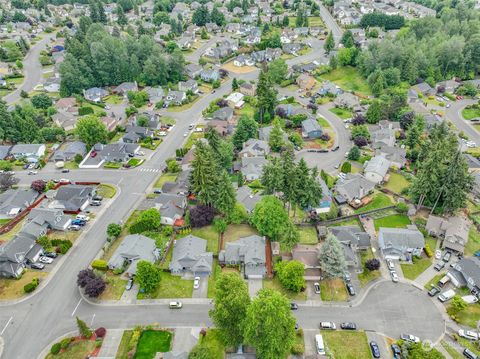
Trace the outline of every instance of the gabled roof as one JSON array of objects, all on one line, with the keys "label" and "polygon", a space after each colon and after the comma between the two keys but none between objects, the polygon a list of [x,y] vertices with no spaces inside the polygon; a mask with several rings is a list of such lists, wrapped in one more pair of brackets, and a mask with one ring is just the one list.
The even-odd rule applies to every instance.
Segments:
[{"label": "gabled roof", "polygon": [[425,244],[424,235],[416,228],[390,228],[380,227],[379,230],[378,242],[381,249],[392,248],[396,249],[401,250],[409,248],[423,248]]},{"label": "gabled roof", "polygon": [[236,196],[237,201],[243,205],[247,210],[249,212],[251,212],[254,208],[256,204],[257,203],[261,200],[261,196],[258,192],[254,194],[252,190],[247,186],[242,186],[237,189]]},{"label": "gabled roof", "polygon": [[8,214],[15,215],[20,211],[23,210],[32,204],[38,196],[38,192],[37,192],[32,189],[9,189],[4,192],[0,194],[0,213],[8,215]]},{"label": "gabled roof", "polygon": [[364,171],[365,173],[370,172],[377,174],[383,178],[387,173],[390,166],[390,161],[389,161],[384,157],[380,155],[377,155],[369,160],[366,165]]},{"label": "gabled roof", "polygon": [[132,275],[136,273],[136,268],[138,261],[145,260],[152,263],[155,262],[158,257],[155,241],[150,238],[140,234],[134,234],[126,236],[111,258],[108,264],[110,268],[118,268],[123,266],[123,264],[126,260],[130,262],[127,272]]},{"label": "gabled roof", "polygon": [[346,243],[359,248],[366,248],[370,246],[370,235],[364,231],[358,226],[352,225],[354,226],[343,226],[333,227],[329,228],[330,232],[342,243]]},{"label": "gabled roof", "polygon": [[345,198],[349,202],[355,199],[361,199],[374,189],[375,185],[373,182],[369,181],[364,177],[360,174],[348,174],[344,180],[340,180],[336,182],[335,188],[338,193]]}]

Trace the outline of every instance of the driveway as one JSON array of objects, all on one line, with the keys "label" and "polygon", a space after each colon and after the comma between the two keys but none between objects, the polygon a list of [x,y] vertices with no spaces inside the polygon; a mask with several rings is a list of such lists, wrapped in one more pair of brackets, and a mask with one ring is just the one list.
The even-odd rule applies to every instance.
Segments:
[{"label": "driveway", "polygon": [[372,340],[376,342],[379,348],[381,354],[381,358],[393,358],[393,355],[390,349],[385,337],[375,332],[369,332],[371,331],[367,332],[366,333],[368,342],[369,344]]},{"label": "driveway", "polygon": [[207,298],[208,294],[208,276],[204,276],[206,277],[200,277],[200,285],[198,289],[194,289],[193,291],[192,298]]},{"label": "driveway", "polygon": [[263,288],[263,280],[261,279],[249,279],[247,280],[249,292],[250,297],[254,297],[257,293],[257,292]]},{"label": "driveway", "polygon": [[308,330],[304,330],[305,358],[306,359],[313,359],[322,358],[322,356],[318,355],[316,350],[315,339],[315,335],[320,333],[318,329],[310,329]]},{"label": "driveway", "polygon": [[306,284],[306,290],[307,300],[320,300],[320,295],[315,293],[314,286],[315,281],[307,281]]},{"label": "driveway", "polygon": [[171,353],[177,355],[184,352],[189,353],[193,347],[197,344],[199,338],[201,327],[183,327],[181,328],[176,328],[172,348]]}]

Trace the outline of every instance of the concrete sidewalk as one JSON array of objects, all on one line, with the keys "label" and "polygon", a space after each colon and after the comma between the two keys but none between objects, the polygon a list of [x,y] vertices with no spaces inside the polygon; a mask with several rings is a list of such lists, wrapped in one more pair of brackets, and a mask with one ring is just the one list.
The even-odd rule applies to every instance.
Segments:
[{"label": "concrete sidewalk", "polygon": [[105,337],[103,340],[101,348],[98,354],[98,357],[105,358],[115,358],[117,351],[123,335],[124,330],[120,329],[108,329]]}]

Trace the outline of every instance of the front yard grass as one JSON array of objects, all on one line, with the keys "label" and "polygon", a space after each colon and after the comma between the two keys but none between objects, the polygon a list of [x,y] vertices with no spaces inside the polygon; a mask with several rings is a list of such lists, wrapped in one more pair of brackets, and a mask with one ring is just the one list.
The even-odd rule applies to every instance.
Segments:
[{"label": "front yard grass", "polygon": [[23,226],[25,220],[22,220],[18,223],[9,231],[0,235],[0,243],[2,243],[10,241],[13,237],[19,233]]},{"label": "front yard grass", "polygon": [[214,254],[218,254],[219,234],[214,230],[213,226],[209,225],[210,226],[201,227],[203,228],[194,229],[191,234],[193,235],[204,239],[207,240],[207,252],[213,252]]},{"label": "front yard grass", "polygon": [[344,119],[352,118],[352,113],[350,110],[343,108],[335,107],[328,110],[339,117],[339,118]]},{"label": "front yard grass", "polygon": [[115,358],[116,359],[129,359],[129,355],[128,354],[133,348],[135,343],[131,343],[131,339],[133,335],[134,331],[132,330],[125,330],[123,333]]},{"label": "front yard grass", "polygon": [[387,183],[384,187],[389,190],[395,193],[399,194],[401,193],[403,189],[407,188],[410,184],[410,183],[405,177],[400,174],[396,173],[390,173],[389,175],[389,179]]},{"label": "front yard grass", "polygon": [[131,167],[136,167],[140,165],[142,162],[143,164],[143,159],[132,158],[126,163]]},{"label": "front yard grass", "polygon": [[371,271],[366,268],[365,264],[367,260],[375,258],[375,257],[371,248],[367,249],[369,250],[364,251],[360,251],[360,255],[361,263],[363,269],[362,273],[358,274],[358,278],[360,282],[361,287],[364,287],[366,284],[380,276],[380,272],[379,270],[375,270]]},{"label": "front yard grass", "polygon": [[106,288],[99,298],[101,300],[119,300],[124,292],[126,284],[127,284],[127,280],[123,279],[118,275],[114,275],[113,273],[107,273],[105,280],[107,284]]},{"label": "front yard grass", "polygon": [[480,108],[466,108],[462,110],[462,115],[465,120],[471,120],[471,119],[480,117]]},{"label": "front yard grass", "polygon": [[267,288],[275,290],[279,292],[284,295],[291,300],[306,300],[306,294],[305,292],[295,293],[284,288],[277,277],[272,278],[274,279],[264,279],[263,282],[263,288]]},{"label": "front yard grass", "polygon": [[175,182],[177,177],[177,174],[173,173],[165,173],[164,175],[163,173],[155,183],[154,188],[160,188],[167,182]]},{"label": "front yard grass", "polygon": [[344,90],[349,91],[353,91],[366,96],[371,95],[371,91],[366,81],[359,73],[354,67],[347,66],[345,67],[340,67],[328,73],[321,75],[321,78],[327,80],[332,81]]},{"label": "front yard grass", "polygon": [[135,359],[149,359],[154,358],[157,352],[166,352],[170,351],[171,344],[173,336],[171,332],[167,331],[159,330],[146,330],[141,333],[137,346],[136,352],[134,356]]},{"label": "front yard grass", "polygon": [[157,298],[155,299],[166,298],[191,298],[193,291],[193,280],[185,280],[178,276],[174,276],[167,272],[162,271],[160,284],[155,292],[150,294],[142,293],[138,292],[137,299],[150,299]]},{"label": "front yard grass", "polygon": [[369,203],[362,207],[354,211],[358,214],[363,213],[372,210],[387,207],[393,205],[393,202],[391,198],[387,195],[379,192],[377,193],[372,194],[373,198]]},{"label": "front yard grass", "polygon": [[404,263],[400,264],[404,277],[408,279],[413,280],[415,279],[429,267],[432,263],[432,262],[431,258],[422,258],[418,259],[414,259],[412,264]]},{"label": "front yard grass", "polygon": [[321,299],[325,301],[348,301],[348,294],[346,290],[345,285],[342,279],[336,278],[337,279],[323,280],[320,282],[321,292]]},{"label": "front yard grass", "polygon": [[97,186],[96,190],[97,194],[103,197],[104,198],[112,198],[114,197],[116,193],[116,189],[114,186],[106,184],[101,184]]},{"label": "front yard grass", "polygon": [[205,336],[201,336],[197,345],[202,348],[211,348],[212,350],[210,351],[212,355],[209,359],[223,359],[225,356],[225,348],[220,337],[220,331],[217,329],[208,329]]},{"label": "front yard grass", "polygon": [[464,338],[460,337],[456,334],[454,334],[454,336],[459,344],[463,347],[466,347],[478,356],[480,356],[480,350],[478,344]]},{"label": "front yard grass", "polygon": [[444,340],[441,340],[441,344],[442,346],[448,353],[453,359],[464,359],[464,356],[461,354],[454,348]]},{"label": "front yard grass", "polygon": [[394,214],[396,215],[392,215],[380,218],[374,220],[375,228],[378,231],[380,227],[395,228],[406,228],[407,225],[411,224],[410,220],[407,215],[399,214]]},{"label": "front yard grass", "polygon": [[479,233],[474,225],[472,225],[469,231],[468,241],[465,247],[465,254],[466,256],[470,256],[474,254],[476,252],[480,250],[480,233]]},{"label": "front yard grass", "polygon": [[436,286],[439,280],[445,276],[445,273],[441,273],[434,276],[430,281],[426,283],[424,287],[427,290],[429,290],[433,287],[431,286]]},{"label": "front yard grass", "polygon": [[82,340],[80,341],[71,343],[66,350],[62,352],[55,355],[49,353],[45,359],[83,359],[88,357],[94,351],[96,346],[95,341],[89,340]]},{"label": "front yard grass", "polygon": [[247,224],[229,224],[223,236],[224,238],[224,242],[232,242],[237,240],[240,238],[247,237],[253,235],[258,235],[258,233],[255,228],[254,228]]},{"label": "front yard grass", "polygon": [[371,354],[366,335],[363,331],[339,331],[322,331],[322,335],[324,340],[327,351],[333,357],[337,359],[347,359],[370,358]]},{"label": "front yard grass", "polygon": [[470,304],[463,310],[454,314],[450,306],[447,309],[447,311],[450,315],[455,314],[455,321],[460,324],[468,326],[472,328],[477,328],[477,323],[480,319],[480,303],[473,303],[475,304]]},{"label": "front yard grass", "polygon": [[9,300],[19,298],[25,295],[24,289],[23,289],[25,285],[31,282],[33,278],[37,278],[41,281],[45,277],[49,274],[48,273],[36,271],[26,270],[23,274],[21,278],[17,279],[5,278],[0,278],[0,300]]},{"label": "front yard grass", "polygon": [[317,233],[315,228],[310,226],[300,226],[302,227],[298,227],[298,229],[300,237],[300,243],[303,244],[317,244],[318,240]]}]

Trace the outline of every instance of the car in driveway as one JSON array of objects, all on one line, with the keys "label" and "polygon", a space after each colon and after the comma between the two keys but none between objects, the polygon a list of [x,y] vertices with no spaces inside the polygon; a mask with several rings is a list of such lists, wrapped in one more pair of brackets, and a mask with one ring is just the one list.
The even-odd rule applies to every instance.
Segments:
[{"label": "car in driveway", "polygon": [[28,175],[35,175],[39,172],[35,170],[34,170],[30,170],[28,173]]},{"label": "car in driveway", "polygon": [[74,231],[78,231],[82,228],[78,225],[73,225],[73,224],[68,227],[70,231],[71,230]]},{"label": "car in driveway", "polygon": [[466,338],[466,339],[475,341],[479,340],[479,334],[475,332],[462,329],[461,329],[459,330],[458,331],[458,335],[461,337]]},{"label": "car in driveway", "polygon": [[318,282],[315,282],[314,284],[314,288],[315,294],[320,294],[320,286]]},{"label": "car in driveway", "polygon": [[394,359],[400,359],[401,357],[401,348],[396,344],[394,342],[391,346],[392,351]]},{"label": "car in driveway", "polygon": [[45,267],[45,265],[41,263],[32,263],[31,265],[30,263],[30,268],[39,270],[43,270]]},{"label": "car in driveway", "polygon": [[420,339],[418,337],[411,334],[402,334],[399,338],[408,342],[415,343],[419,343],[420,341]]},{"label": "car in driveway", "polygon": [[90,206],[101,206],[102,202],[97,200],[94,200],[90,202]]},{"label": "car in driveway", "polygon": [[392,282],[397,283],[399,280],[399,278],[396,272],[397,271],[390,271],[390,275],[391,275]]},{"label": "car in driveway", "polygon": [[53,263],[53,259],[45,256],[42,256],[39,258],[39,262],[46,264],[49,264]]},{"label": "car in driveway", "polygon": [[353,286],[350,282],[347,282],[346,285],[347,290],[349,295],[351,296],[355,296],[356,294],[355,290]]},{"label": "car in driveway", "polygon": [[435,253],[435,259],[439,260],[441,257],[441,250],[436,250]]},{"label": "car in driveway", "polygon": [[320,322],[320,329],[329,330],[336,330],[336,326],[335,323],[331,322]]},{"label": "car in driveway", "polygon": [[293,310],[297,310],[298,308],[298,306],[295,302],[291,302],[290,305],[290,309]]},{"label": "car in driveway", "polygon": [[194,289],[198,289],[200,286],[200,276],[199,278],[198,276],[194,278],[194,283],[193,287]]},{"label": "car in driveway", "polygon": [[357,328],[355,323],[349,322],[345,322],[340,324],[340,328],[344,330],[356,330]]},{"label": "car in driveway", "polygon": [[133,280],[134,279],[130,278],[127,283],[125,289],[128,291],[132,289],[133,285]]},{"label": "car in driveway", "polygon": [[380,358],[380,350],[377,343],[374,341],[372,341],[369,343],[373,358]]},{"label": "car in driveway", "polygon": [[433,297],[441,292],[441,289],[439,287],[435,286],[434,286],[428,291],[428,295],[432,297]]},{"label": "car in driveway", "polygon": [[444,268],[446,263],[444,261],[440,261],[436,263],[434,267],[435,270],[440,271]]},{"label": "car in driveway", "polygon": [[470,350],[466,348],[465,348],[463,352],[463,354],[466,358],[471,359],[478,359],[479,357],[474,353]]},{"label": "car in driveway", "polygon": [[55,252],[46,252],[45,251],[44,256],[51,258],[57,258],[58,254]]},{"label": "car in driveway", "polygon": [[444,254],[443,258],[443,262],[448,263],[451,258],[452,252],[448,251]]},{"label": "car in driveway", "polygon": [[395,268],[393,261],[390,259],[386,259],[387,268],[390,270],[394,270]]}]

